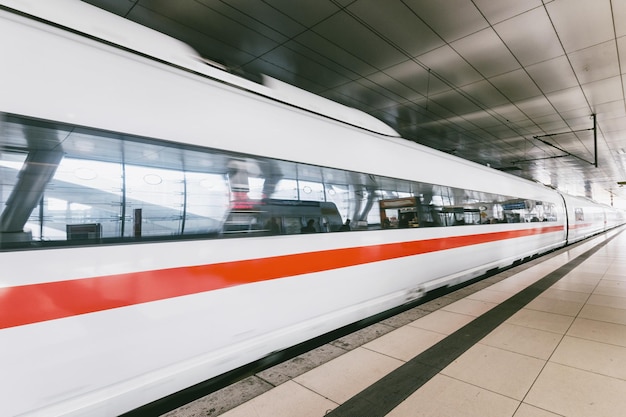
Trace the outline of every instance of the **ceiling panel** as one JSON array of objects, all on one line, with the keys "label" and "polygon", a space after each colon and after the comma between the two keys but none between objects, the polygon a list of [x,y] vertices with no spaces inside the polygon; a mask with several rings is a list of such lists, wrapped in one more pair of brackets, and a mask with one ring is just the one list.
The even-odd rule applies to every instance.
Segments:
[{"label": "ceiling panel", "polygon": [[428,68],[412,59],[385,69],[384,72],[423,96],[440,93],[451,89],[451,87],[440,79],[432,75]]},{"label": "ceiling panel", "polygon": [[542,119],[547,116],[554,116],[556,113],[554,108],[552,104],[543,96],[535,96],[535,97],[528,99],[517,101],[516,104],[519,109],[524,112],[525,115],[530,118],[537,123],[541,123]]},{"label": "ceiling panel", "polygon": [[[237,4],[230,2],[224,4],[230,4],[236,7],[246,8],[250,6],[256,7],[257,3],[266,4],[277,12],[283,14],[307,29],[307,30],[337,12],[341,9],[331,1],[305,2],[295,2],[291,0],[265,0],[262,2],[253,2],[246,0],[238,0]],[[266,17],[254,15],[258,20],[270,23],[275,27],[280,27],[280,25],[274,25],[276,21]]]},{"label": "ceiling panel", "polygon": [[[586,110],[588,109],[576,109],[568,112],[560,113],[566,123],[570,131],[589,129],[593,129],[593,115]],[[566,130],[562,130],[562,132]]]},{"label": "ceiling panel", "polygon": [[592,108],[599,104],[613,102],[621,99],[622,95],[622,91],[621,77],[619,76],[618,76],[582,85],[583,92],[591,104]]},{"label": "ceiling panel", "polygon": [[461,89],[466,94],[471,97],[483,107],[497,107],[501,105],[505,105],[509,103],[509,100],[502,94],[487,80],[482,80],[477,82],[463,86]]},{"label": "ceiling panel", "polygon": [[537,8],[495,25],[494,28],[498,34],[503,40],[514,55],[522,65],[530,65],[563,55],[563,51],[558,37],[548,16],[543,8]]},{"label": "ceiling panel", "polygon": [[609,120],[617,118],[622,118],[626,117],[626,109],[624,103],[621,99],[614,102],[605,103],[597,105],[594,110],[597,115],[597,118],[600,123]]},{"label": "ceiling panel", "polygon": [[[462,116],[465,120],[469,121],[475,127],[469,130],[481,137],[485,137],[485,133],[489,133],[489,129],[493,129],[497,128],[501,132],[509,131],[511,129],[504,124],[503,124],[501,120],[494,116],[486,112],[482,111],[481,112],[469,113]],[[499,135],[493,137],[503,137]]]},{"label": "ceiling panel", "polygon": [[489,81],[505,96],[511,101],[518,101],[541,95],[541,92],[537,86],[529,76],[526,71],[522,69],[519,69],[511,72],[490,78]]},{"label": "ceiling panel", "polygon": [[472,68],[456,51],[447,45],[417,57],[416,60],[423,64],[433,72],[436,77],[451,85],[461,86],[475,82],[483,78],[474,68]]},{"label": "ceiling panel", "polygon": [[621,70],[621,74],[626,74],[626,36],[617,39],[618,54],[619,62]]},{"label": "ceiling panel", "polygon": [[[611,0],[569,0],[565,1],[555,1],[545,6],[550,14],[551,20],[560,36],[564,48],[568,53],[608,41],[615,38],[614,28],[611,9]],[[619,7],[620,1],[613,2]],[[611,22],[610,26],[607,22]]]},{"label": "ceiling panel", "polygon": [[[392,86],[389,84],[394,83],[393,79],[387,77],[382,73],[378,73],[379,77],[373,78],[361,79],[354,82],[356,84],[348,84],[342,87],[354,93],[357,93],[360,101],[365,103],[373,109],[382,109],[390,107],[395,103],[403,99],[402,97],[392,92],[388,87],[398,86],[395,84]],[[381,84],[387,83],[387,87],[381,89]]]},{"label": "ceiling panel", "polygon": [[387,42],[377,35],[368,27],[364,26],[347,13],[342,12],[332,16],[328,19],[321,22],[312,29],[314,31],[331,43],[343,49],[344,53],[358,58],[377,69],[381,69],[405,61],[408,57],[395,48],[391,48]]},{"label": "ceiling panel", "polygon": [[518,62],[491,27],[467,36],[451,43],[451,47],[484,77],[489,77],[505,73],[519,68],[520,66]]},{"label": "ceiling panel", "polygon": [[483,129],[495,138],[500,138],[507,137],[507,135],[516,135],[516,132],[513,131],[510,126],[499,123],[492,126],[483,126]]},{"label": "ceiling panel", "polygon": [[[581,88],[576,87],[547,94],[547,97],[558,112],[563,112],[578,109],[588,109],[588,103],[581,89]],[[592,114],[590,110],[588,114]]]},{"label": "ceiling panel", "polygon": [[460,115],[464,115],[482,111],[482,109],[475,103],[469,100],[469,99],[462,95],[460,91],[451,90],[446,92],[435,95],[431,97],[432,101],[448,109],[455,114]]},{"label": "ceiling panel", "polygon": [[589,130],[593,128],[593,120],[591,115],[582,115],[578,117],[570,117],[566,119],[567,123],[570,130],[575,131]]},{"label": "ceiling panel", "polygon": [[[468,35],[488,27],[488,23],[472,2],[461,0],[448,0],[444,2],[438,1],[416,0],[404,0],[403,2],[408,5],[415,15],[426,21],[429,26],[442,38],[447,42],[451,42]],[[454,9],[454,13],[449,12]]]},{"label": "ceiling panel", "polygon": [[369,63],[364,61],[358,57],[348,53],[338,45],[335,44],[327,39],[312,31],[306,31],[293,40],[304,48],[309,50],[308,56],[318,56],[317,60],[323,63],[345,77],[352,79],[356,79],[377,72],[377,69]]},{"label": "ceiling panel", "polygon": [[[355,79],[360,78],[354,71],[327,57],[319,55],[317,52],[297,41],[288,41],[284,46],[282,53],[286,55],[277,62],[291,62],[289,66],[296,74],[303,72],[317,74],[311,79],[326,89],[338,86]],[[265,54],[262,59],[269,60],[270,54]],[[354,65],[363,64],[354,62]]]},{"label": "ceiling panel", "polygon": [[438,123],[444,123],[448,121],[448,118],[457,116],[453,112],[439,105],[435,102],[427,97],[423,108],[426,114],[430,116],[432,120]]},{"label": "ceiling panel", "polygon": [[611,11],[613,14],[613,18],[616,35],[618,38],[621,37],[626,36],[626,7],[622,1],[611,3]]},{"label": "ceiling panel", "polygon": [[[544,129],[548,126],[561,125],[561,130],[569,130],[566,123],[560,114],[556,113],[552,110],[553,111],[548,111],[545,115],[533,117],[533,121],[544,127]],[[550,129],[546,129],[547,132],[555,132],[560,130]],[[549,103],[547,104],[551,107]]]},{"label": "ceiling panel", "polygon": [[[380,13],[381,4],[379,0],[363,0],[352,3],[346,10],[351,13],[364,25],[371,27],[388,41],[390,45],[402,51],[408,56],[414,57],[444,45],[444,41],[402,2],[385,2],[385,13]],[[395,23],[390,25],[390,18]]]},{"label": "ceiling panel", "polygon": [[[626,130],[626,117],[618,117],[620,118],[615,118],[604,120],[598,121],[599,126],[605,134],[609,134],[615,132],[620,133]],[[622,141],[622,145],[626,148],[626,141],[622,135],[622,137],[618,136],[617,138],[621,138],[623,142]]]},{"label": "ceiling panel", "polygon": [[127,17],[128,13],[134,8],[137,2],[130,0],[121,0],[123,1],[115,0],[97,0],[99,1],[95,4],[99,7],[121,16]]},{"label": "ceiling panel", "polygon": [[565,55],[525,67],[528,73],[544,94],[577,86],[578,80],[571,66],[569,59]]},{"label": "ceiling panel", "polygon": [[392,103],[383,105],[376,105],[375,108],[384,108],[400,101],[406,101],[414,99],[420,100],[424,96],[418,93],[409,86],[399,81],[384,71],[380,71],[380,72],[370,75],[367,80],[375,85],[377,89],[381,90],[386,96],[391,96],[394,100]]},{"label": "ceiling panel", "polygon": [[[196,27],[214,34],[216,30],[211,26],[228,24],[232,29],[228,32],[231,36],[240,28],[246,28],[243,34],[236,33],[235,37],[239,38],[249,30],[280,43],[304,31],[307,27],[280,11],[264,2],[252,2],[244,0],[231,0],[224,2],[217,0],[178,0],[176,8],[187,20],[192,17],[197,20]],[[276,22],[272,26],[266,22]]]},{"label": "ceiling panel", "polygon": [[474,2],[478,8],[492,25],[538,7],[543,7],[541,0],[527,0],[523,1],[515,0],[500,0],[496,1],[490,0],[474,0]]},{"label": "ceiling panel", "polygon": [[505,105],[497,106],[497,108],[492,108],[493,111],[502,116],[504,120],[508,121],[516,126],[524,127],[519,122],[529,122],[533,124],[523,112],[514,104]]},{"label": "ceiling panel", "polygon": [[569,59],[580,83],[585,84],[615,76],[620,74],[620,70],[615,40],[611,40],[591,47],[579,50],[568,55]]}]

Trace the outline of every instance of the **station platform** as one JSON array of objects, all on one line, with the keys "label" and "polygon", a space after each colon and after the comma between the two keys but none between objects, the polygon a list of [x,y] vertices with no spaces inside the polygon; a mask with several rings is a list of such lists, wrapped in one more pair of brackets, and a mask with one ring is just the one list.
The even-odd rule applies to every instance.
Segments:
[{"label": "station platform", "polygon": [[278,365],[168,413],[167,417],[217,416],[228,417],[417,417],[490,417],[619,416],[626,410],[626,245],[626,234],[623,227],[507,270],[425,303]]}]

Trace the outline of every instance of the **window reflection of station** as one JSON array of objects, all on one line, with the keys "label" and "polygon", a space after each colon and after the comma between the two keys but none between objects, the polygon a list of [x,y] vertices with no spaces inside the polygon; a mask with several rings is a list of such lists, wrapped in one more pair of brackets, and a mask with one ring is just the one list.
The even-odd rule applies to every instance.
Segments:
[{"label": "window reflection of station", "polygon": [[173,144],[153,139],[134,137],[72,126],[54,125],[8,115],[4,121],[6,138],[9,144],[0,155],[2,186],[1,201],[6,206],[1,219],[4,246],[36,242],[43,245],[56,245],[68,241],[89,243],[135,239],[175,239],[193,237],[240,237],[273,234],[297,234],[313,218],[316,233],[336,232],[347,219],[351,219],[353,231],[543,221],[557,221],[558,214],[553,203],[391,178],[369,174]]}]

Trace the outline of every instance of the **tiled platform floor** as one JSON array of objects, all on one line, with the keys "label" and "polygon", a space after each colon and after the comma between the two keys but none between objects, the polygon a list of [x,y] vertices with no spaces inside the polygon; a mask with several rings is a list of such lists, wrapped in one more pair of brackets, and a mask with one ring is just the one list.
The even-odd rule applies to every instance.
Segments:
[{"label": "tiled platform floor", "polygon": [[[267,370],[225,389],[168,413],[168,417],[216,416],[231,417],[318,417],[326,415],[340,417],[417,417],[472,417],[549,417],[553,416],[610,417],[624,415],[626,408],[626,236],[620,229],[509,270],[432,301],[319,348],[312,352]],[[376,403],[389,403],[400,388],[375,383],[383,378],[403,382],[413,379],[411,374],[400,374],[413,359],[439,342],[442,347],[451,336],[495,307],[592,248],[598,250],[523,307],[502,322],[427,379],[420,387],[395,405],[380,408]],[[369,397],[361,399],[366,388],[370,390]]]}]

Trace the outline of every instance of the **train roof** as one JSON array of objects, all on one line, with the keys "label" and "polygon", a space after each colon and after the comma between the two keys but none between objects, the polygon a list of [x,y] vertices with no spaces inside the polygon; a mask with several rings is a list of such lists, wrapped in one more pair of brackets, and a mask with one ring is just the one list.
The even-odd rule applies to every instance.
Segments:
[{"label": "train roof", "polygon": [[233,86],[345,123],[387,136],[400,137],[399,133],[380,120],[360,110],[349,107],[301,89],[267,76],[262,76],[262,84],[229,72],[225,67],[204,58],[188,45],[183,42],[154,30],[130,21],[119,16],[78,0],[1,0],[0,4],[6,8],[71,31],[90,38],[105,42],[143,56],[151,58],[203,76],[207,76]]}]

